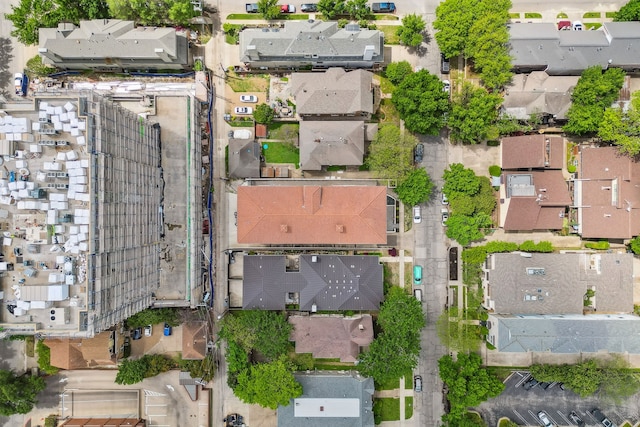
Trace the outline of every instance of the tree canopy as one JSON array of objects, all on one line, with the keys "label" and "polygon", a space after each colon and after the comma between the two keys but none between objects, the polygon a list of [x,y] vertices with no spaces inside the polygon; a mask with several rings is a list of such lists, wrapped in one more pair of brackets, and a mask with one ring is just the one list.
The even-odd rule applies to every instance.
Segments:
[{"label": "tree canopy", "polygon": [[318,12],[322,14],[323,19],[329,20],[333,20],[336,16],[344,13],[346,8],[345,0],[319,0],[317,4]]},{"label": "tree canopy", "polygon": [[253,113],[254,120],[258,123],[263,124],[269,124],[273,121],[274,117],[274,110],[270,106],[264,103],[258,105],[255,109]]},{"label": "tree canopy", "polygon": [[465,82],[462,86],[462,90],[453,94],[453,100],[450,113],[447,122],[449,128],[451,132],[451,138],[455,141],[470,144],[478,144],[485,140],[488,132],[493,122],[498,116],[498,107],[501,103],[502,99],[500,95],[494,93],[490,94],[483,88],[475,86],[471,83]]},{"label": "tree canopy", "polygon": [[395,85],[397,85],[405,79],[409,74],[414,73],[411,65],[408,61],[404,60],[405,61],[393,62],[388,64],[385,70],[385,75],[389,80],[389,81]]},{"label": "tree canopy", "polygon": [[598,136],[605,141],[610,142],[618,146],[620,152],[629,156],[634,157],[640,154],[640,92],[634,92],[632,96],[631,104],[626,112],[619,108],[608,107],[605,111],[598,130]]},{"label": "tree canopy", "polygon": [[413,150],[417,143],[417,139],[407,131],[403,135],[399,128],[394,125],[387,124],[381,127],[371,143],[369,147],[369,152],[366,161],[370,169],[378,176],[382,178],[396,179],[400,182],[404,181],[409,175],[413,169]]},{"label": "tree canopy", "polygon": [[447,0],[440,3],[436,9],[436,18],[433,23],[434,29],[436,29],[435,38],[442,53],[448,58],[461,55],[465,50],[468,39],[469,31],[475,19],[475,1],[471,0]]},{"label": "tree canopy", "polygon": [[422,17],[416,14],[410,14],[402,17],[402,24],[396,31],[401,43],[406,46],[413,47],[419,46],[423,41],[426,24]]},{"label": "tree canopy", "polygon": [[625,72],[617,68],[610,68],[603,73],[600,66],[594,66],[586,69],[581,75],[572,94],[572,104],[567,114],[568,123],[562,130],[578,135],[583,135],[597,132],[604,118],[604,112],[617,98],[624,81]]},{"label": "tree canopy", "polygon": [[407,75],[394,91],[392,95],[392,102],[398,111],[400,116],[405,122],[405,127],[411,131],[424,134],[437,135],[444,124],[444,115],[449,109],[449,96],[443,89],[443,84],[438,77],[424,69]]},{"label": "tree canopy", "polygon": [[616,14],[613,20],[619,22],[624,21],[640,21],[640,0],[631,0],[621,8]]},{"label": "tree canopy", "polygon": [[281,10],[277,0],[258,0],[257,2],[258,8],[258,12],[262,15],[265,20],[276,19],[280,14]]},{"label": "tree canopy", "polygon": [[443,178],[445,182],[443,187],[443,191],[449,198],[454,197],[458,194],[462,194],[470,196],[474,195],[480,190],[480,181],[473,170],[464,167],[464,165],[460,163],[456,163],[449,165],[449,168],[444,171]]},{"label": "tree canopy", "polygon": [[353,19],[359,21],[367,19],[371,12],[370,8],[368,4],[368,0],[348,0],[345,5],[344,11]]},{"label": "tree canopy", "polygon": [[398,184],[395,190],[398,197],[406,206],[413,206],[427,201],[431,196],[434,186],[434,185],[425,169],[421,168],[413,169],[404,180]]},{"label": "tree canopy", "polygon": [[5,416],[10,416],[16,414],[25,414],[29,413],[37,402],[37,394],[46,388],[44,379],[40,377],[26,375],[16,376],[13,372],[6,370],[0,370],[0,415]]},{"label": "tree canopy", "polygon": [[301,384],[296,381],[293,375],[293,365],[287,360],[286,356],[282,356],[271,362],[252,365],[249,369],[245,370],[238,375],[238,383],[234,391],[235,395],[246,403],[255,404],[275,410],[279,405],[286,406],[290,403],[290,399],[299,397],[303,392]]},{"label": "tree canopy", "polygon": [[405,293],[403,289],[392,285],[379,312],[378,323],[382,330],[371,344],[368,350],[360,355],[359,362],[360,371],[363,375],[372,377],[378,382],[383,382],[399,378],[407,371],[416,367],[420,349],[420,330],[425,326],[425,319],[421,303],[411,295]]},{"label": "tree canopy", "polygon": [[457,353],[457,361],[447,354],[438,360],[440,377],[448,388],[447,397],[450,403],[450,413],[443,416],[443,421],[449,425],[461,425],[460,420],[464,417],[468,407],[475,406],[490,398],[498,396],[503,390],[505,386],[499,379],[488,372],[482,365],[482,359],[477,353]]},{"label": "tree canopy", "polygon": [[162,323],[167,323],[172,326],[178,326],[180,323],[179,311],[175,308],[148,308],[131,316],[127,320],[127,327],[133,328]]},{"label": "tree canopy", "polygon": [[221,337],[230,341],[235,341],[247,354],[257,350],[262,356],[268,360],[275,360],[281,355],[286,354],[289,342],[289,337],[292,325],[288,323],[285,316],[281,313],[263,310],[245,310],[225,316],[222,322],[222,327],[220,333]]},{"label": "tree canopy", "polygon": [[478,325],[467,322],[463,319],[457,317],[457,309],[453,310],[445,310],[436,321],[436,331],[441,343],[449,349],[459,352],[464,352],[475,351],[479,349],[481,341],[479,333]]},{"label": "tree canopy", "polygon": [[159,25],[173,21],[174,24],[182,25],[186,25],[196,14],[189,0],[158,0],[150,2],[146,0],[106,0],[108,4],[111,16],[118,19],[128,20],[132,20],[142,25]]},{"label": "tree canopy", "polygon": [[140,382],[146,378],[152,377],[164,372],[169,371],[173,366],[173,361],[160,354],[146,355],[137,360],[123,359],[118,366],[118,372],[115,381],[118,384],[130,385]]},{"label": "tree canopy", "polygon": [[467,246],[473,241],[481,240],[484,236],[482,229],[490,228],[493,224],[491,217],[484,213],[479,213],[473,216],[468,216],[455,213],[452,213],[447,221],[447,227],[446,234],[450,239],[454,239],[462,246]]}]

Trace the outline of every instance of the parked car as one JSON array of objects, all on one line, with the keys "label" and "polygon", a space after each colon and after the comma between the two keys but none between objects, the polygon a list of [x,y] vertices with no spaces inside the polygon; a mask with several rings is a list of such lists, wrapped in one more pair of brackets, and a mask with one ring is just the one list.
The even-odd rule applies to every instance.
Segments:
[{"label": "parked car", "polygon": [[449,250],[449,280],[453,281],[458,280],[458,247],[451,247]]},{"label": "parked car", "polygon": [[569,414],[569,418],[580,427],[584,427],[585,426],[585,422],[581,419],[575,411],[573,411]]},{"label": "parked car", "polygon": [[421,215],[421,207],[419,206],[414,206],[413,211],[413,222],[417,224],[417,223],[421,223],[422,218]]},{"label": "parked car", "polygon": [[448,199],[445,193],[443,191],[441,194],[441,201],[442,205],[447,205],[449,204]]},{"label": "parked car", "polygon": [[143,328],[139,327],[132,330],[131,335],[133,340],[139,340],[142,336],[142,329]]},{"label": "parked car", "polygon": [[256,3],[247,3],[246,5],[245,3],[246,12],[249,13],[258,13],[258,4]]},{"label": "parked car", "polygon": [[544,390],[546,390],[550,387],[551,383],[547,382],[540,382],[538,386]]},{"label": "parked car", "polygon": [[318,11],[317,6],[318,5],[314,3],[310,3],[308,4],[302,4],[300,8],[301,12],[316,12]]},{"label": "parked car", "polygon": [[145,336],[149,337],[152,336],[152,325],[147,325],[146,327],[145,325],[144,332]]},{"label": "parked car", "polygon": [[168,323],[164,323],[164,329],[163,327],[164,336],[170,336],[172,333],[172,328]]},{"label": "parked car", "polygon": [[371,9],[373,13],[395,13],[396,9],[395,3],[391,2],[383,2],[379,3],[372,3]]},{"label": "parked car", "polygon": [[258,99],[256,95],[241,95],[240,98],[241,102],[253,103],[257,103]]},{"label": "parked car", "polygon": [[444,92],[449,93],[450,93],[451,85],[449,80],[444,80],[442,81],[443,85],[443,88]]},{"label": "parked car", "polygon": [[590,411],[591,415],[605,427],[617,427],[614,423],[605,416],[598,408],[595,408]]},{"label": "parked car", "polygon": [[449,218],[449,214],[448,209],[444,208],[441,210],[442,226],[446,227],[446,223]]},{"label": "parked car", "polygon": [[21,73],[15,73],[14,78],[15,94],[19,96],[26,96],[28,89],[28,78],[25,74]]},{"label": "parked car", "polygon": [[581,31],[584,29],[583,24],[579,21],[574,21],[573,24],[573,30],[576,31]]},{"label": "parked car", "polygon": [[536,386],[538,383],[538,382],[534,377],[530,377],[523,385],[523,388],[524,386],[525,390],[529,390]]},{"label": "parked car", "polygon": [[572,26],[571,21],[566,20],[562,20],[558,22],[558,30],[571,30],[572,28]]},{"label": "parked car", "polygon": [[415,392],[422,392],[422,377],[419,375],[415,375],[414,378],[414,388]]},{"label": "parked car", "polygon": [[423,159],[424,151],[424,146],[421,142],[415,147],[414,152],[414,162],[417,163],[421,163]]},{"label": "parked car", "polygon": [[296,9],[294,5],[288,4],[284,4],[286,5],[281,5],[281,13],[295,13],[296,11]]},{"label": "parked car", "polygon": [[420,285],[422,281],[422,266],[418,265],[415,265],[413,270],[414,282],[415,285]]},{"label": "parked car", "polygon": [[552,424],[548,417],[548,416],[545,411],[541,411],[537,413],[539,420],[543,423],[544,427],[554,427],[554,424]]},{"label": "parked car", "polygon": [[444,74],[449,74],[450,70],[450,63],[448,59],[443,55],[445,54],[441,54],[441,73]]},{"label": "parked car", "polygon": [[417,300],[421,302],[422,302],[422,290],[420,289],[414,289],[414,295]]},{"label": "parked car", "polygon": [[248,115],[253,113],[253,108],[251,107],[235,107],[234,112],[239,115]]}]

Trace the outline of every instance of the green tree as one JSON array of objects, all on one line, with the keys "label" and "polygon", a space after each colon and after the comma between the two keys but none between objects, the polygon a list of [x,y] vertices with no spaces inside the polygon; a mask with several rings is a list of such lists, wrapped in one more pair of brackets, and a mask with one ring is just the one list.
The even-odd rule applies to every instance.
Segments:
[{"label": "green tree", "polygon": [[275,114],[273,109],[267,104],[263,103],[258,105],[255,109],[253,113],[254,120],[258,123],[264,124],[268,124],[272,123]]},{"label": "green tree", "polygon": [[443,89],[443,85],[439,78],[423,69],[407,76],[392,93],[392,102],[398,111],[408,130],[419,133],[437,135],[444,124],[443,115],[449,111],[449,96]]},{"label": "green tree", "polygon": [[409,74],[414,73],[411,65],[408,61],[404,60],[405,61],[393,62],[388,64],[385,70],[385,75],[389,80],[389,81],[395,85],[397,85],[405,79]]},{"label": "green tree", "polygon": [[284,314],[276,312],[263,310],[246,310],[227,315],[222,322],[220,336],[229,341],[233,341],[243,348],[247,354],[255,350],[268,360],[275,360],[281,355],[286,354],[289,343],[289,336],[293,325],[288,323]]},{"label": "green tree", "polygon": [[626,112],[619,108],[608,107],[605,111],[598,130],[599,137],[605,141],[610,142],[618,146],[620,152],[629,156],[634,157],[640,154],[640,92],[634,92],[632,96],[631,104]]},{"label": "green tree", "polygon": [[631,0],[626,4],[617,12],[615,16],[614,21],[618,22],[625,21],[640,21],[640,0]]},{"label": "green tree", "polygon": [[456,163],[449,165],[449,168],[444,171],[443,178],[445,182],[443,187],[443,191],[449,198],[454,197],[457,193],[464,194],[471,196],[477,194],[480,189],[480,180],[475,174],[473,170],[464,167],[464,165],[460,163]]},{"label": "green tree", "polygon": [[45,389],[46,385],[44,379],[40,377],[26,375],[16,376],[13,372],[6,370],[0,370],[0,415],[5,416],[10,416],[16,414],[25,414],[29,413],[37,402],[37,394],[41,391]]},{"label": "green tree", "polygon": [[168,11],[168,15],[171,22],[180,25],[188,25],[193,17],[198,16],[198,12],[195,11],[193,4],[191,4],[190,0],[174,0]]},{"label": "green tree", "polygon": [[[486,248],[490,242],[488,242],[487,245],[481,246],[476,246],[463,249],[462,253],[461,258],[464,263],[469,264],[480,265],[485,262],[488,252]],[[515,244],[516,251],[518,246]]]},{"label": "green tree", "polygon": [[34,77],[44,77],[55,72],[56,70],[55,68],[47,66],[42,63],[42,59],[40,55],[36,55],[27,61],[26,66],[26,71],[29,76]]},{"label": "green tree", "polygon": [[449,206],[451,211],[461,215],[472,216],[476,209],[474,202],[474,197],[461,193],[455,193],[449,200],[450,205]]},{"label": "green tree", "polygon": [[482,229],[491,227],[493,224],[491,217],[484,213],[479,213],[473,216],[468,216],[457,214],[454,212],[447,221],[447,227],[446,234],[450,239],[454,239],[462,246],[467,246],[473,241],[481,240],[484,236]]},{"label": "green tree", "polygon": [[468,407],[476,406],[490,398],[498,396],[503,391],[505,386],[499,379],[488,372],[482,365],[482,359],[477,353],[458,353],[456,361],[449,355],[442,356],[438,362],[440,377],[447,387],[447,398],[450,403],[450,412],[442,418],[447,425],[462,425],[460,420],[464,418]]},{"label": "green tree", "polygon": [[318,10],[322,15],[324,20],[332,20],[338,15],[344,14],[346,9],[345,0],[319,0],[317,4]]},{"label": "green tree", "polygon": [[295,379],[293,375],[293,365],[287,360],[286,356],[282,356],[276,360],[269,363],[253,365],[247,370],[240,373],[238,377],[238,384],[234,391],[235,395],[246,403],[255,404],[275,410],[279,405],[286,406],[290,403],[290,399],[299,397],[302,393],[302,386]]},{"label": "green tree", "polygon": [[486,139],[488,131],[494,120],[496,120],[498,115],[498,107],[501,103],[502,99],[500,95],[494,93],[490,94],[483,88],[472,85],[471,83],[465,82],[462,87],[462,90],[453,94],[453,101],[447,123],[448,126],[451,131],[451,138],[455,141],[470,144],[478,144]]},{"label": "green tree", "polygon": [[581,75],[572,94],[572,104],[567,114],[568,124],[562,129],[567,132],[579,135],[597,132],[604,117],[604,111],[615,101],[622,86],[625,74],[623,70],[616,68],[610,68],[603,73],[600,66],[595,66],[586,69]]},{"label": "green tree", "polygon": [[393,285],[389,291],[379,313],[378,322],[382,329],[367,351],[361,354],[359,360],[359,369],[363,375],[373,377],[378,383],[397,379],[416,366],[420,350],[420,331],[425,324],[425,319],[421,303],[411,295],[406,294],[402,288]]},{"label": "green tree", "polygon": [[451,350],[459,352],[471,352],[476,351],[480,348],[481,339],[479,332],[478,326],[461,318],[457,317],[457,309],[455,310],[445,310],[436,321],[436,331],[441,343]]},{"label": "green tree", "polygon": [[357,21],[363,20],[367,19],[371,12],[366,0],[347,0],[345,6],[345,12],[353,19]]},{"label": "green tree", "polygon": [[18,6],[11,5],[11,13],[5,14],[5,18],[13,23],[14,28],[10,34],[15,37],[22,43],[26,45],[30,45],[38,43],[38,29],[42,27],[47,28],[55,27],[61,19],[54,0],[21,0]]},{"label": "green tree", "polygon": [[630,240],[630,248],[633,253],[637,255],[639,255],[640,253],[640,236],[637,236]]},{"label": "green tree", "polygon": [[396,31],[401,43],[406,46],[413,47],[419,46],[423,41],[426,24],[422,17],[416,14],[411,14],[409,15],[405,15],[402,19],[402,25]]},{"label": "green tree", "polygon": [[38,340],[36,344],[37,357],[38,367],[44,372],[48,375],[54,375],[59,372],[59,368],[52,366],[50,358],[51,356],[51,352],[49,347],[45,345],[43,340]]},{"label": "green tree", "polygon": [[118,384],[126,384],[128,385],[137,383],[142,381],[145,377],[147,369],[147,360],[144,358],[136,360],[123,359],[118,366],[118,372],[115,381]]},{"label": "green tree", "polygon": [[471,0],[446,0],[438,5],[436,9],[436,18],[433,23],[434,29],[438,30],[435,34],[435,38],[442,53],[448,58],[460,55],[464,52],[468,39],[469,31],[475,19],[474,13],[476,1]]},{"label": "green tree", "polygon": [[369,153],[367,157],[366,162],[370,169],[379,177],[384,178],[396,179],[400,182],[404,181],[405,179],[414,168],[412,160],[413,150],[417,143],[417,139],[407,132],[403,135],[397,126],[388,124],[381,127],[371,143],[369,147]]},{"label": "green tree", "polygon": [[640,389],[640,380],[635,372],[630,369],[629,363],[624,360],[620,355],[612,355],[611,359],[600,362],[603,380],[600,386],[600,394],[617,404],[621,404],[626,399],[638,392]]},{"label": "green tree", "polygon": [[407,176],[396,188],[396,193],[401,201],[408,206],[414,206],[430,199],[434,186],[434,185],[425,169],[421,168],[417,168],[410,172]]},{"label": "green tree", "polygon": [[148,308],[131,316],[127,320],[127,326],[131,328],[142,327],[148,325],[152,325],[160,323],[167,323],[171,326],[178,326],[180,323],[180,318],[179,311],[175,308]]},{"label": "green tree", "polygon": [[483,213],[489,215],[491,215],[494,210],[496,206],[496,199],[494,195],[495,192],[492,186],[489,178],[485,176],[480,176],[482,177],[478,177],[480,183],[480,187],[478,192],[472,197],[474,206],[475,208],[474,213]]},{"label": "green tree", "polygon": [[258,11],[263,17],[266,20],[276,19],[280,14],[280,5],[278,4],[278,0],[258,0],[257,3],[258,7]]}]

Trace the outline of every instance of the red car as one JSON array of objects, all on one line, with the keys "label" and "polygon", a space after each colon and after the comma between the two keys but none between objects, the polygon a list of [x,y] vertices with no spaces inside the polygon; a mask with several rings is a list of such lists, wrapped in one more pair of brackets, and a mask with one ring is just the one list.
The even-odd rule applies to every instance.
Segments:
[{"label": "red car", "polygon": [[281,5],[281,13],[295,13],[296,11],[296,9],[294,5],[288,4],[290,5],[284,4],[286,5]]}]

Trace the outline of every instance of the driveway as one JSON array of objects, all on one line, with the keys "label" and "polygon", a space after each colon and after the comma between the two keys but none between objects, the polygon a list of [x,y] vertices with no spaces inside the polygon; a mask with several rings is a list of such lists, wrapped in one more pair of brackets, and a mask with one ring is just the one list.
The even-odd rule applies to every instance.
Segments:
[{"label": "driveway", "polygon": [[525,371],[519,371],[513,373],[505,382],[505,389],[501,395],[483,403],[477,409],[488,426],[495,426],[501,417],[508,417],[519,425],[536,426],[541,425],[536,414],[543,409],[549,416],[552,423],[559,426],[574,426],[575,424],[569,420],[568,415],[571,411],[575,411],[585,422],[589,426],[597,426],[601,425],[587,412],[595,408],[600,408],[605,415],[618,425],[622,425],[625,420],[635,423],[640,419],[640,403],[638,393],[619,405],[603,401],[596,397],[582,398],[568,389],[562,390],[558,384],[545,390],[538,386],[526,391],[522,384],[529,378],[529,373]]}]

